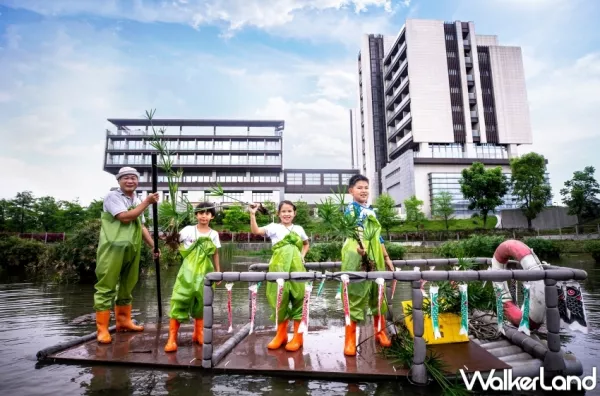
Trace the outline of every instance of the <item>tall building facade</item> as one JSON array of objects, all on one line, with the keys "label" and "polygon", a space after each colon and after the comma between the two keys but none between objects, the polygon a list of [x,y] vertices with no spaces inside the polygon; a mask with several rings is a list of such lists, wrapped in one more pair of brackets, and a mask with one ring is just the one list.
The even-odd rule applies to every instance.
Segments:
[{"label": "tall building facade", "polygon": [[[282,199],[301,200],[313,205],[339,188],[346,188],[349,178],[358,171],[349,169],[284,169],[283,148],[284,120],[217,120],[195,119],[154,119],[151,124],[157,129],[165,129],[161,138],[166,144],[175,168],[184,170],[182,179],[178,181],[180,193],[191,202],[209,201],[223,203],[233,203],[232,198],[246,202],[259,202],[270,201],[278,204]],[[106,131],[106,141],[104,170],[115,175],[122,166],[134,166],[141,174],[138,193],[143,198],[151,189],[151,155],[155,150],[150,143],[154,135],[148,119],[109,119],[115,128]],[[167,198],[169,193],[166,174],[158,172],[158,189],[162,199]],[[229,197],[214,197],[209,194],[215,185],[220,185]]]},{"label": "tall building facade", "polygon": [[354,144],[356,155],[356,161],[359,171],[371,180],[371,196],[378,196],[382,189],[381,171],[388,161],[386,128],[385,123],[383,63],[386,46],[389,47],[393,44],[394,36],[388,36],[369,34],[362,37],[361,47],[358,57],[358,72],[359,84],[358,97],[359,107],[355,120]]},{"label": "tall building facade", "polygon": [[[532,135],[521,49],[517,47],[500,46],[496,36],[478,35],[472,22],[448,22],[433,20],[407,20],[391,46],[387,47],[382,63],[387,153],[387,163],[381,170],[381,192],[387,192],[399,203],[413,195],[424,201],[423,211],[430,215],[433,196],[442,191],[448,191],[454,196],[453,205],[458,216],[470,215],[458,183],[461,171],[475,162],[481,162],[488,167],[501,166],[505,174],[510,175],[509,159],[531,150]],[[517,207],[517,200],[509,193],[504,199],[504,205],[497,209]],[[380,137],[367,136],[374,141]]]}]

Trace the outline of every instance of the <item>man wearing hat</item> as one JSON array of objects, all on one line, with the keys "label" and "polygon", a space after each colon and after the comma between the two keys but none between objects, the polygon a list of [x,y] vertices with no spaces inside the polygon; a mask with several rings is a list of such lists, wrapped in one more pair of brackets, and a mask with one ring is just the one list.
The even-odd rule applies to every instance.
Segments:
[{"label": "man wearing hat", "polygon": [[150,193],[143,202],[134,194],[139,182],[139,172],[131,167],[122,167],[116,177],[119,184],[119,189],[109,192],[104,199],[99,242],[97,253],[96,268],[97,283],[95,284],[94,307],[96,313],[97,335],[97,341],[101,343],[110,343],[112,339],[108,330],[110,319],[110,310],[115,303],[116,331],[143,331],[143,327],[135,325],[131,320],[132,296],[132,291],[138,280],[142,238],[150,248],[154,250],[154,242],[148,230],[144,225],[145,219],[143,214],[147,207],[159,201],[159,193]]}]

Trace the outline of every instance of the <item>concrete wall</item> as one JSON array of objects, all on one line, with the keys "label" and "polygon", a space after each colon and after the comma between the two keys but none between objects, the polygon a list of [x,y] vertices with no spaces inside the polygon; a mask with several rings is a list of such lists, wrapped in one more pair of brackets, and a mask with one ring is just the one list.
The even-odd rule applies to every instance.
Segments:
[{"label": "concrete wall", "polygon": [[532,132],[524,69],[521,47],[490,46],[489,49],[493,86],[495,106],[498,130],[499,144],[532,144]]},{"label": "concrete wall", "polygon": [[[577,217],[572,215],[567,214],[568,209],[565,207],[548,207],[532,221],[532,226],[536,229],[554,229],[573,226],[577,224]],[[512,209],[510,210],[503,210],[499,212],[500,219],[500,223],[499,227],[504,228],[527,228],[527,220],[520,209]]]},{"label": "concrete wall", "polygon": [[454,142],[454,135],[451,108],[449,83],[444,26],[443,21],[427,20],[406,20],[406,33],[408,68],[410,89],[413,142],[426,142],[449,143]]}]

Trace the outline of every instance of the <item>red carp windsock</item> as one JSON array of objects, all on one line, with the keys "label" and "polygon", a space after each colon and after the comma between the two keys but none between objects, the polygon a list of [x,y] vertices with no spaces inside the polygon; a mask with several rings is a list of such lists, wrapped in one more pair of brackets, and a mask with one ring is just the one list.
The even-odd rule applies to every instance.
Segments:
[{"label": "red carp windsock", "polygon": [[343,306],[346,326],[350,326],[350,311],[349,307],[348,290],[349,276],[345,274],[340,276],[340,278],[342,282],[342,287],[344,296],[343,300]]},{"label": "red carp windsock", "polygon": [[310,307],[310,298],[312,290],[312,282],[305,282],[305,291],[303,305],[302,317],[301,322],[299,328],[299,333],[302,334],[308,332]]},{"label": "red carp windsock", "polygon": [[[383,294],[385,283],[384,279],[382,278],[378,278],[374,281],[378,286],[378,316],[381,316],[381,307],[383,298]],[[378,328],[377,332],[379,333],[381,330],[381,321],[382,320],[378,321]]]},{"label": "red carp windsock", "polygon": [[227,304],[228,312],[228,323],[229,321],[228,333],[231,333],[233,329],[232,328],[232,288],[234,284],[232,283],[226,283],[226,288],[228,295],[228,300]]},{"label": "red carp windsock", "polygon": [[258,286],[256,285],[250,285],[249,289],[251,293],[251,310],[250,329],[249,334],[252,334],[254,327],[254,323],[256,311],[256,303],[257,290]]},{"label": "red carp windsock", "polygon": [[278,316],[281,304],[283,292],[284,284],[284,280],[280,278],[276,280],[277,286],[277,297],[276,301],[275,320],[275,327],[277,328],[279,323],[278,318],[279,320]]},{"label": "red carp windsock", "polygon": [[[392,301],[394,297],[397,284],[397,279],[394,279],[392,283],[391,297]],[[399,272],[402,270],[399,268],[395,268],[395,272]]]}]

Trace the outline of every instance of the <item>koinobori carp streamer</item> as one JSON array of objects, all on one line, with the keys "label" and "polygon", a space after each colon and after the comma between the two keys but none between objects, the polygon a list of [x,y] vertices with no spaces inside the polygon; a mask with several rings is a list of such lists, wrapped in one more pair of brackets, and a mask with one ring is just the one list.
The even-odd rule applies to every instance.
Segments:
[{"label": "koinobori carp streamer", "polygon": [[230,333],[233,331],[232,326],[232,288],[234,284],[232,283],[226,283],[226,288],[228,295],[228,300],[227,304],[228,312],[228,322],[229,326],[228,329],[228,333]]},{"label": "koinobori carp streamer", "polygon": [[258,285],[250,285],[249,289],[251,293],[251,312],[250,329],[249,334],[252,334],[254,327],[254,323],[256,311],[256,298]]},{"label": "koinobori carp streamer", "polygon": [[312,283],[308,281],[305,285],[305,292],[303,304],[302,319],[299,328],[299,333],[303,333],[308,332],[309,321],[310,307],[310,298],[312,290]]}]

